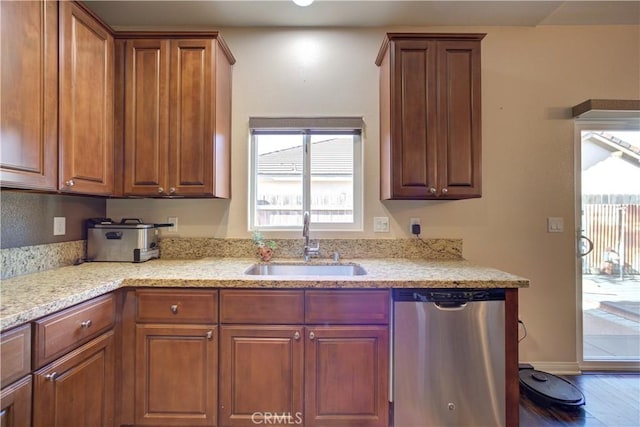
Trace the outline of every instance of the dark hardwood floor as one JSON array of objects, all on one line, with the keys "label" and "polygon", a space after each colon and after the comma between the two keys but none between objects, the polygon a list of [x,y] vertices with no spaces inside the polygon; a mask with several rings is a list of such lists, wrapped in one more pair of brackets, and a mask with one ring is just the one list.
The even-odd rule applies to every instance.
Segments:
[{"label": "dark hardwood floor", "polygon": [[585,404],[581,409],[573,411],[566,411],[555,408],[544,408],[536,404],[521,392],[520,407],[520,427],[557,427],[561,426],[616,427],[640,427],[640,374],[602,373],[587,373],[577,376],[562,376],[579,388],[585,396]]}]

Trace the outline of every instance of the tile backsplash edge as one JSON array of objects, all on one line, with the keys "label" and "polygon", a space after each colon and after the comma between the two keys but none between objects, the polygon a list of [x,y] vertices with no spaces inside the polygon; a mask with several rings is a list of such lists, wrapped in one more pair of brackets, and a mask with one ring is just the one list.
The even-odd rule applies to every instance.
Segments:
[{"label": "tile backsplash edge", "polygon": [[[342,258],[379,258],[383,259],[396,258],[445,260],[462,259],[462,239],[421,239],[313,239],[313,245],[318,240],[320,249],[319,258],[331,258],[336,250]],[[256,248],[251,239],[219,238],[164,238],[159,241],[162,259],[195,259],[207,257],[250,257],[255,256]],[[277,246],[274,252],[274,261],[278,258],[302,258],[304,244],[302,239],[273,239]]]},{"label": "tile backsplash edge", "polygon": [[85,254],[86,240],[78,240],[69,242],[56,243],[0,249],[0,279],[6,279],[25,274],[40,272],[60,267],[71,265],[79,259],[84,258]]},{"label": "tile backsplash edge", "polygon": [[[399,258],[445,260],[462,259],[462,239],[319,239],[321,258],[332,258],[336,250],[343,259],[360,258],[378,258],[382,259]],[[86,240],[0,249],[0,279],[6,279],[16,276],[44,271],[74,264],[79,259],[84,259],[86,252]],[[164,238],[159,241],[162,259],[195,259],[207,257],[255,257],[256,249],[251,239],[227,238]],[[273,259],[302,257],[303,243],[301,239],[274,239],[277,246]]]}]

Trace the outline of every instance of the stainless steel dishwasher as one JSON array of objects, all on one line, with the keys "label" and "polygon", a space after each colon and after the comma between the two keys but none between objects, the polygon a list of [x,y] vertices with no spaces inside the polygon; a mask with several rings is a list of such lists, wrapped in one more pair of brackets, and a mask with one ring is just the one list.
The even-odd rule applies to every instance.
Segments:
[{"label": "stainless steel dishwasher", "polygon": [[392,394],[394,427],[482,427],[505,426],[505,372],[504,289],[393,289],[393,299]]}]

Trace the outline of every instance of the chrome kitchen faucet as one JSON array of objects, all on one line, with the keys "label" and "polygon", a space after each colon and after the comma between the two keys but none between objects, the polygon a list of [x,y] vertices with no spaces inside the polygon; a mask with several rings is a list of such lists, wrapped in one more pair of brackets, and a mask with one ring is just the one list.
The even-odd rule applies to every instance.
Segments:
[{"label": "chrome kitchen faucet", "polygon": [[305,211],[303,214],[303,237],[305,238],[304,251],[303,253],[305,262],[309,262],[310,256],[317,256],[319,253],[319,243],[318,241],[315,247],[310,247],[309,239],[309,235],[310,215],[309,211]]}]

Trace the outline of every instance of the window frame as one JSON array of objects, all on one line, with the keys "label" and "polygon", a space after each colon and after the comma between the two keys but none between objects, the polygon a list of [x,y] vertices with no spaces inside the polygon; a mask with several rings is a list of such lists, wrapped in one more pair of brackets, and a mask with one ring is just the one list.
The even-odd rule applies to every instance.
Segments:
[{"label": "window frame", "polygon": [[302,206],[300,216],[307,210],[311,212],[311,159],[313,155],[311,137],[315,135],[348,135],[353,137],[353,222],[337,223],[322,222],[311,220],[311,228],[316,231],[363,231],[363,176],[364,172],[363,163],[363,122],[361,117],[342,117],[328,118],[251,118],[249,122],[249,162],[248,231],[298,231],[302,229],[302,219],[298,225],[289,225],[259,226],[255,224],[256,218],[256,200],[258,180],[257,175],[257,150],[256,135],[264,135],[293,134],[302,136],[303,140]]}]

